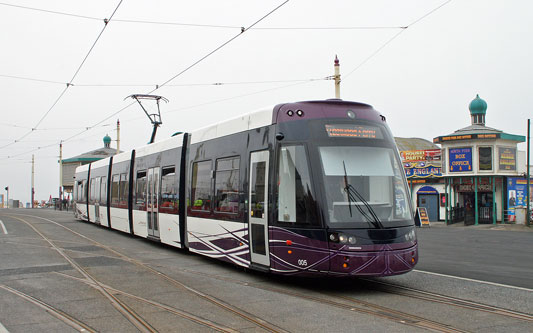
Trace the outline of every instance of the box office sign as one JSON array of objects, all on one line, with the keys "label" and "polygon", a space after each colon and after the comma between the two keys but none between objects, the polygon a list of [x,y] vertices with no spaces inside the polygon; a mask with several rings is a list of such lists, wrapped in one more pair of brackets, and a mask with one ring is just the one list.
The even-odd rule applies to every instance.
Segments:
[{"label": "box office sign", "polygon": [[512,171],[516,170],[516,148],[500,147],[499,148],[499,169],[502,170],[508,171]]},{"label": "box office sign", "polygon": [[472,150],[471,146],[466,148],[449,148],[449,172],[467,172],[472,171]]}]

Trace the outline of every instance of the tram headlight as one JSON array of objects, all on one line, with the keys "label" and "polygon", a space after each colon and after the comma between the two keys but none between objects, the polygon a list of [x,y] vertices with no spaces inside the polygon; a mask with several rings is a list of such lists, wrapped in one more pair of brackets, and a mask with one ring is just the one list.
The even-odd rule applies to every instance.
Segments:
[{"label": "tram headlight", "polygon": [[414,242],[416,239],[416,233],[414,229],[411,231],[411,238]]},{"label": "tram headlight", "polygon": [[353,245],[356,244],[357,240],[356,237],[352,236],[349,236],[348,238],[348,242]]},{"label": "tram headlight", "polygon": [[339,238],[338,240],[338,235],[335,233],[331,233],[329,236],[330,241],[334,242],[338,242]]},{"label": "tram headlight", "polygon": [[340,234],[339,237],[339,242],[343,244],[347,243],[348,241],[348,236],[347,236],[344,234]]}]

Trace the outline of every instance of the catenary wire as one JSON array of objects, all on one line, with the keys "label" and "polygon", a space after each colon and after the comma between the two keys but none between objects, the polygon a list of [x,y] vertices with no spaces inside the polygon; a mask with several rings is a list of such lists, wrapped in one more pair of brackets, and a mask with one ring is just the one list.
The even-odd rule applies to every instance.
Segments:
[{"label": "catenary wire", "polygon": [[[221,49],[243,34],[251,28],[259,23],[290,1],[286,0],[262,17],[256,21],[247,28],[244,28],[240,33],[236,35],[196,61],[192,64],[160,85],[157,85],[155,89],[151,90],[148,94],[152,93],[171,82],[171,81],[175,79],[197,65],[207,58]],[[126,109],[135,104],[135,102],[132,102],[109,116],[98,122],[94,125],[90,127],[96,126],[104,122],[117,115]],[[70,140],[75,137],[85,132],[86,131],[82,131],[64,140],[65,142]]]},{"label": "catenary wire", "polygon": [[425,18],[438,10],[453,0],[448,0],[430,11],[414,21],[398,32],[393,37],[389,39],[370,55],[366,58],[363,61],[347,74],[343,76],[344,80],[360,68],[371,59],[375,56],[395,39],[410,27],[416,24]]},{"label": "catenary wire", "polygon": [[111,15],[109,19],[104,20],[104,26],[100,32],[96,39],[80,64],[69,82],[52,105],[47,111],[40,119],[35,126],[33,126],[31,130],[12,142],[4,146],[0,146],[0,150],[10,146],[19,142],[29,135],[35,131],[42,122],[54,108],[60,100],[64,95],[78,74],[100,38],[105,30],[108,24],[111,20],[120,6],[123,0],[120,0],[118,4]]},{"label": "catenary wire", "polygon": [[[404,29],[408,27],[400,26],[341,26],[321,27],[317,26],[311,27],[290,27],[262,27],[254,28],[254,30],[366,30],[389,29]],[[234,29],[242,29],[242,26],[230,25],[200,24],[194,23],[172,22],[127,19],[115,19],[114,22],[129,23],[160,25],[182,26],[191,27],[211,28]],[[74,17],[91,20],[102,20],[101,18],[56,11],[4,3],[0,3],[0,5],[8,6],[23,9],[36,11],[59,15]]]}]

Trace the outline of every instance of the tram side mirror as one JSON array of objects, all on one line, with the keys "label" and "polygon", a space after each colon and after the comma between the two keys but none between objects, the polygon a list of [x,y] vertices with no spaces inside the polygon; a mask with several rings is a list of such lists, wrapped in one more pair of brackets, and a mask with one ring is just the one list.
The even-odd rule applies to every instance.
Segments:
[{"label": "tram side mirror", "polygon": [[280,141],[284,139],[284,134],[280,132],[276,133],[276,136],[275,136],[278,141]]}]

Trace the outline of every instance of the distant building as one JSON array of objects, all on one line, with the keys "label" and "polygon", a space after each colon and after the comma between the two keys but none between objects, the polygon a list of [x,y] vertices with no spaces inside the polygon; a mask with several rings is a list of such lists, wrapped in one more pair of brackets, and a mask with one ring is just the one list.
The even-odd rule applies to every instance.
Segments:
[{"label": "distant building", "polygon": [[444,181],[441,169],[442,165],[441,150],[437,145],[427,140],[419,138],[396,138],[395,140],[399,150],[411,193],[413,208],[421,207],[425,207],[430,221],[444,220],[445,212],[443,197],[445,190]]},{"label": "distant building", "polygon": [[467,224],[489,223],[494,224],[498,221],[514,220],[515,207],[525,206],[527,198],[524,174],[526,170],[525,153],[517,151],[517,144],[526,141],[524,136],[509,134],[485,125],[487,103],[478,96],[469,104],[471,120],[471,125],[447,135],[435,137],[433,142],[442,146],[442,173],[445,181],[446,209],[449,213],[445,216],[448,223],[463,222]]},{"label": "distant building", "polygon": [[68,159],[63,159],[62,164],[63,185],[65,196],[66,198],[66,193],[72,193],[74,184],[74,180],[75,170],[78,166],[91,163],[92,162],[109,157],[117,154],[117,149],[110,147],[111,142],[111,138],[107,134],[103,139],[104,147],[91,151],[85,153]]}]

